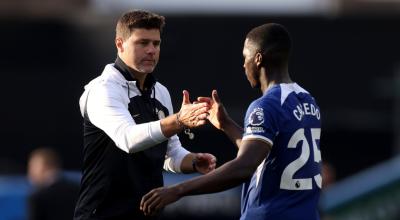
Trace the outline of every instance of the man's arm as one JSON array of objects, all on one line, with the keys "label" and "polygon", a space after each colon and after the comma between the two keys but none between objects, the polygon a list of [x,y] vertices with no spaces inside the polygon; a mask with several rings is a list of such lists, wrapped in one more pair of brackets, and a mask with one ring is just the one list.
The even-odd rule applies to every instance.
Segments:
[{"label": "man's arm", "polygon": [[267,156],[271,148],[270,144],[262,140],[254,139],[250,140],[246,140],[242,141],[242,145],[239,149],[237,157],[233,160],[225,164],[214,171],[202,176],[197,177],[179,184],[173,186],[162,188],[158,188],[151,191],[142,198],[140,209],[147,215],[151,215],[167,205],[178,200],[179,199],[184,196],[209,193],[217,192],[231,188],[243,182],[251,177],[259,165]]},{"label": "man's arm", "polygon": [[202,174],[206,174],[215,169],[216,165],[216,158],[214,155],[207,153],[188,153],[183,159],[181,165],[181,171],[184,173],[189,173],[198,172]]},{"label": "man's arm", "polygon": [[181,144],[177,135],[175,135],[169,138],[168,145],[165,162],[164,163],[164,169],[171,172],[188,173],[198,172],[204,174],[209,172],[215,169],[216,163],[216,158],[212,154],[204,153],[191,153],[184,148]]},{"label": "man's arm", "polygon": [[86,106],[81,109],[86,109],[90,121],[97,127],[104,131],[115,143],[118,147],[128,153],[133,153],[147,149],[165,140],[169,137],[181,131],[183,126],[190,127],[194,127],[199,126],[205,123],[206,111],[208,110],[207,103],[190,104],[188,91],[184,91],[184,98],[180,113],[171,115],[166,118],[156,121],[140,124],[136,124],[129,112],[126,104],[120,94],[118,89],[109,84],[97,84],[88,92],[82,96],[80,104]]}]

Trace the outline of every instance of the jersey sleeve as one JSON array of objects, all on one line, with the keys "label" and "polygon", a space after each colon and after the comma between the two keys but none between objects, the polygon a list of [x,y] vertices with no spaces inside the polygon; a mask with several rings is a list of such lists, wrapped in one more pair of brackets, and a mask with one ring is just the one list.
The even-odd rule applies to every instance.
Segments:
[{"label": "jersey sleeve", "polygon": [[260,99],[253,102],[249,107],[247,111],[244,123],[244,128],[243,140],[258,139],[266,142],[273,146],[275,138],[279,131],[278,128],[277,118],[278,118],[277,112],[273,106],[274,103],[270,100],[266,99]]}]

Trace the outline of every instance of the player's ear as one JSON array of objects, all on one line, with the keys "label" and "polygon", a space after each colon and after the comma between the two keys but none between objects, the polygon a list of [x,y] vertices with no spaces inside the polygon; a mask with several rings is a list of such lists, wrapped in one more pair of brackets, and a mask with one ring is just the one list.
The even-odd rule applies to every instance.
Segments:
[{"label": "player's ear", "polygon": [[123,43],[123,39],[121,37],[117,37],[116,39],[115,37],[115,44],[118,51],[119,52],[123,52],[124,50]]},{"label": "player's ear", "polygon": [[260,67],[262,63],[263,59],[263,55],[259,52],[257,52],[255,56],[255,62],[258,68],[259,67]]}]

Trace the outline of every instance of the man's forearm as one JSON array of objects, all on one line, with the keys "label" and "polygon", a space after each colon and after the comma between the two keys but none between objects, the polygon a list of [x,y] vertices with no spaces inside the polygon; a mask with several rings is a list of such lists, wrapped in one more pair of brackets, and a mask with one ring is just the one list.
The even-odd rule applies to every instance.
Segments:
[{"label": "man's forearm", "polygon": [[179,122],[177,114],[173,114],[161,120],[160,119],[161,128],[163,135],[168,138],[182,131],[183,129],[183,125]]},{"label": "man's forearm", "polygon": [[230,139],[233,143],[235,143],[238,148],[240,147],[242,139],[243,132],[243,128],[241,127],[234,121],[230,118],[224,123],[224,124],[221,129]]}]

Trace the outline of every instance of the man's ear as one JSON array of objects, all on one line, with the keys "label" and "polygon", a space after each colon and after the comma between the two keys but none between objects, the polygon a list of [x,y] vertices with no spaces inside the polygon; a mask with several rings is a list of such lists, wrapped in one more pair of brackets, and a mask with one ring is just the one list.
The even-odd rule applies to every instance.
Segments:
[{"label": "man's ear", "polygon": [[257,52],[255,56],[255,62],[258,68],[259,67],[260,67],[263,61],[263,55],[259,52]]},{"label": "man's ear", "polygon": [[123,39],[121,37],[117,37],[116,39],[115,37],[115,44],[118,51],[119,52],[123,52],[124,50],[123,43]]}]

